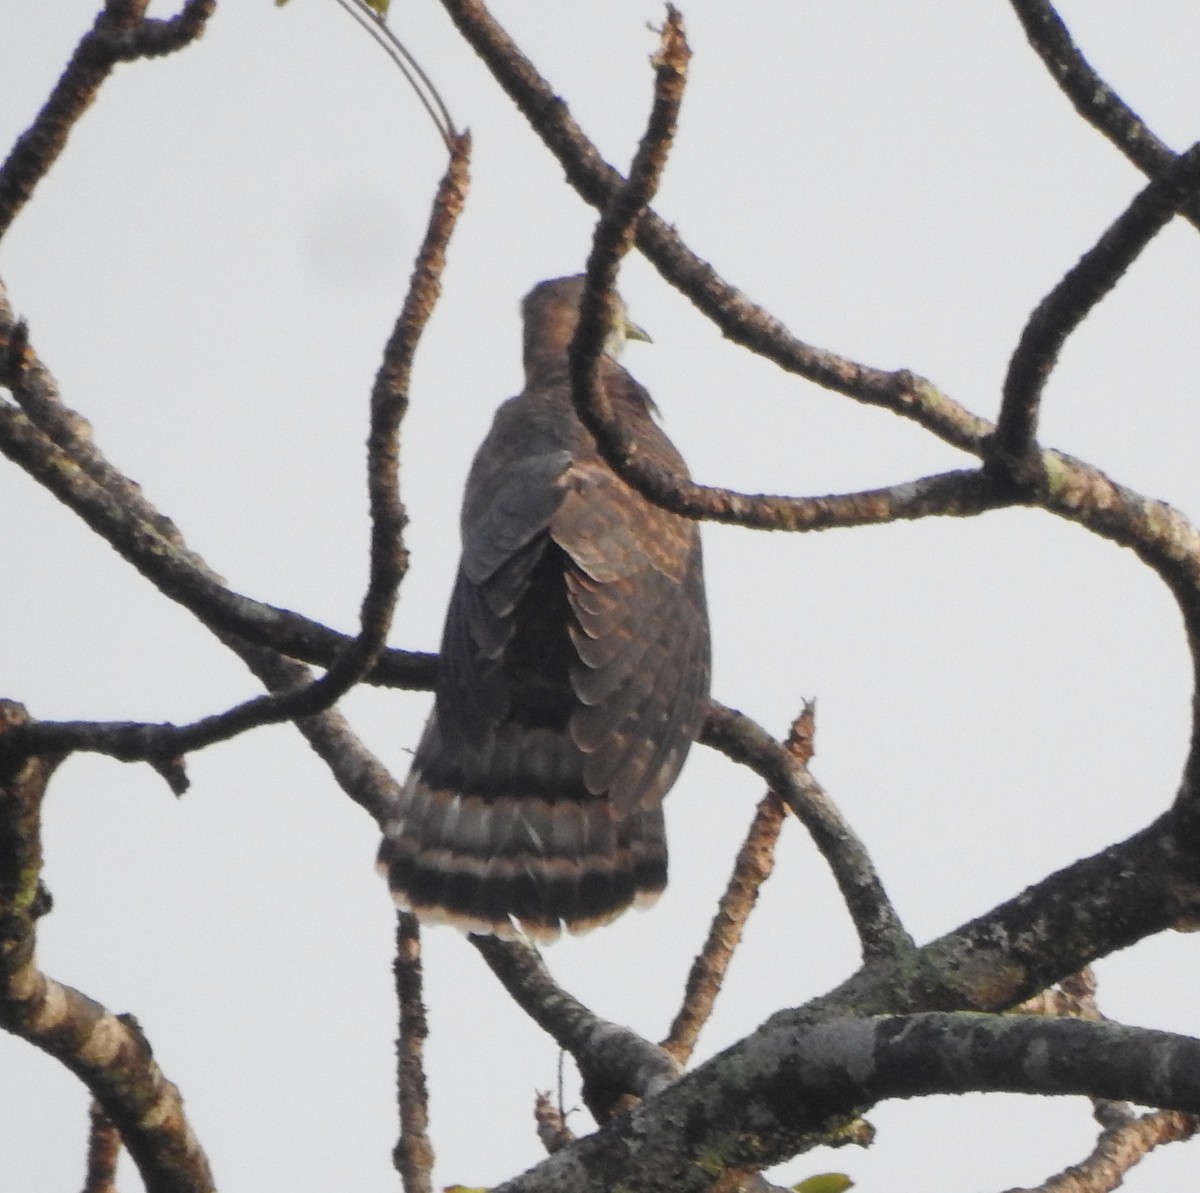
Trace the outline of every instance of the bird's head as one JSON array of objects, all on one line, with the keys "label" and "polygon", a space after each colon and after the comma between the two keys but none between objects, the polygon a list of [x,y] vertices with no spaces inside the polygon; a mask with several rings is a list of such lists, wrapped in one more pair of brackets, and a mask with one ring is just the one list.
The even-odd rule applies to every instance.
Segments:
[{"label": "bird's head", "polygon": [[[585,282],[583,274],[541,282],[529,292],[522,303],[525,361],[540,360],[552,355],[561,356],[566,354],[576,329]],[[624,305],[618,295],[618,316],[604,345],[604,352],[615,360],[628,340],[650,342],[650,336],[627,316]]]}]

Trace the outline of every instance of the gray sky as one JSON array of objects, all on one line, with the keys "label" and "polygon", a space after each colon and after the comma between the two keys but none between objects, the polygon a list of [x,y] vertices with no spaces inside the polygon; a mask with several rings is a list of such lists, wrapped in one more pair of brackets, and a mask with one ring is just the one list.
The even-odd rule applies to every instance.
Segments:
[{"label": "gray sky", "polygon": [[[350,630],[365,582],[367,529],[363,455],[368,389],[445,160],[435,133],[384,56],[330,0],[226,3],[201,43],[175,58],[120,67],[0,251],[0,270],[67,402],[95,422],[99,443],[236,589]],[[718,697],[781,734],[806,697],[818,697],[816,772],[868,845],[911,932],[924,941],[1145,824],[1170,802],[1186,746],[1190,683],[1181,622],[1168,593],[1131,554],[1038,512],[1009,511],[978,518],[790,537],[705,527]],[[656,207],[703,257],[807,340],[882,367],[915,369],[980,414],[994,416],[1007,360],[1028,312],[1129,201],[1141,178],[1058,94],[1005,4],[689,0],[682,5],[695,55],[677,146]],[[74,758],[50,790],[44,875],[56,901],[39,937],[46,972],[141,1020],[165,1072],[179,1084],[224,1191],[394,1189],[392,907],[373,869],[375,826],[342,796],[293,729],[279,726],[191,758],[192,791],[177,802],[148,768]],[[413,557],[392,642],[434,649],[457,553],[456,508],[466,468],[498,402],[520,388],[518,300],[535,281],[581,269],[594,221],[433,0],[407,0],[392,21],[475,139],[472,194],[450,252],[445,298],[420,350],[404,440],[403,479]],[[235,660],[15,468],[0,461],[3,691],[43,718],[190,719],[254,694],[253,681]],[[884,485],[967,462],[910,424],[813,388],[728,344],[639,258],[621,274],[629,309],[656,341],[626,353],[699,480],[755,490],[813,494]],[[1196,315],[1200,302],[1200,237],[1177,220],[1072,340],[1048,388],[1043,439],[1198,517]],[[531,1101],[555,1082],[556,1050],[501,993],[473,950],[449,928],[426,934],[435,1181],[489,1186],[539,1159]],[[597,1011],[657,1038],[665,1032],[761,785],[719,756],[697,749],[667,806],[673,880],[656,909],[548,951],[552,972]],[[866,1191],[948,1193],[1032,1184],[1084,1155],[1095,1132],[1086,1103],[993,1096],[879,1106],[874,1149],[801,1156],[777,1180],[843,1169]],[[710,1056],[776,1010],[822,992],[856,968],[855,940],[822,861],[794,822],[700,1052]],[[498,0],[494,9],[618,168],[629,161],[647,113],[657,2]],[[1191,0],[1075,0],[1060,9],[1097,68],[1175,149],[1200,136],[1200,7]],[[77,1082],[19,1040],[0,1038],[0,1189],[47,1193],[78,1185],[87,1102]],[[4,0],[0,7],[0,144],[9,145],[41,103],[99,0]],[[1200,955],[1195,937],[1167,935],[1100,964],[1101,1006],[1114,1018],[1196,1034]],[[427,694],[361,691],[342,706],[373,750],[402,773],[430,702]],[[1183,1146],[1154,1155],[1125,1182],[1131,1193],[1192,1188],[1196,1157]]]}]

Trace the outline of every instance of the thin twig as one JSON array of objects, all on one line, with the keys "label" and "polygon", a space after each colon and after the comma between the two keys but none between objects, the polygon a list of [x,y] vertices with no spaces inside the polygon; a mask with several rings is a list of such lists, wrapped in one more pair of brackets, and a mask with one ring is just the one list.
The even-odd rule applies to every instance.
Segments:
[{"label": "thin twig", "polygon": [[338,0],[340,6],[362,26],[391,58],[415,94],[434,125],[447,148],[453,153],[459,134],[443,98],[425,70],[387,24],[385,17],[361,0]]},{"label": "thin twig", "polygon": [[566,1124],[561,1104],[557,1104],[547,1093],[537,1093],[535,1100],[535,1119],[539,1139],[548,1153],[552,1154],[574,1143],[577,1137]]},{"label": "thin twig", "polygon": [[628,180],[614,191],[596,227],[586,270],[587,282],[580,305],[579,320],[570,353],[575,406],[590,430],[594,420],[613,421],[611,404],[596,382],[597,362],[614,320],[614,289],[619,264],[635,243],[637,228],[657,190],[675,133],[686,84],[687,65],[691,54],[680,13],[669,3],[657,53],[654,57],[655,85],[650,116],[632,163]]},{"label": "thin twig", "polygon": [[451,138],[451,158],[434,199],[426,233],[418,253],[406,299],[390,337],[372,390],[370,435],[368,441],[370,509],[372,521],[370,582],[362,604],[360,636],[312,688],[318,706],[314,711],[330,705],[369,671],[384,649],[398,590],[409,565],[402,535],[407,519],[399,494],[399,426],[408,405],[408,395],[415,352],[440,295],[448,244],[464,206],[469,180],[470,136]]},{"label": "thin twig", "polygon": [[[661,1046],[685,1066],[690,1058],[701,1030],[709,1018],[734,953],[741,941],[746,922],[755,906],[762,886],[774,869],[774,851],[786,813],[786,804],[774,790],[768,790],[760,801],[745,840],[740,849],[727,888],[718,905],[705,945],[694,961],[686,983],[684,999]],[[812,756],[814,706],[808,702],[793,724],[784,748],[805,767]]]},{"label": "thin twig", "polygon": [[758,891],[774,868],[774,850],[787,810],[782,798],[769,790],[759,802],[744,843],[739,851],[729,883],[719,903],[702,950],[694,960],[686,982],[683,1001],[661,1046],[685,1066],[690,1058],[700,1033],[710,1016],[734,953],[741,941],[746,921],[757,902]]},{"label": "thin twig", "polygon": [[434,1154],[428,1134],[428,1095],[423,1060],[424,1043],[429,1035],[423,996],[420,929],[416,918],[405,912],[398,912],[394,972],[399,1008],[398,1064],[397,1081],[400,1122],[400,1135],[393,1154],[394,1164],[401,1176],[405,1193],[430,1193]]},{"label": "thin twig", "polygon": [[632,163],[629,176],[613,193],[595,229],[586,269],[586,284],[580,303],[578,324],[569,350],[573,400],[578,416],[596,440],[601,453],[611,465],[618,457],[627,467],[641,458],[634,435],[618,419],[609,394],[599,380],[599,361],[617,316],[615,288],[619,264],[635,243],[637,227],[656,193],[672,142],[683,97],[690,54],[682,19],[674,7],[669,4],[658,51],[654,58],[655,74],[654,98],[648,123]]}]

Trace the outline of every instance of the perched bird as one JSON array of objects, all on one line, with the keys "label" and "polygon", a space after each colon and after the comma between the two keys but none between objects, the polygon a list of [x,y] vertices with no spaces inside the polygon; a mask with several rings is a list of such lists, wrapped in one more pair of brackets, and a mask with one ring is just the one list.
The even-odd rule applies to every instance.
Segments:
[{"label": "perched bird", "polygon": [[[578,319],[582,276],[541,282],[523,301],[525,389],[501,406],[470,470],[461,517],[462,555],[442,638],[435,703],[378,855],[396,903],[427,922],[450,922],[467,931],[513,938],[519,930],[542,941],[609,922],[632,904],[653,902],[666,884],[667,856],[661,804],[703,722],[709,692],[710,648],[699,537],[695,523],[657,507],[627,485],[604,463],[572,406],[568,350]],[[599,363],[599,379],[643,454],[683,473],[683,460],[652,417],[651,397],[615,360],[625,339],[646,337],[622,315]]]}]

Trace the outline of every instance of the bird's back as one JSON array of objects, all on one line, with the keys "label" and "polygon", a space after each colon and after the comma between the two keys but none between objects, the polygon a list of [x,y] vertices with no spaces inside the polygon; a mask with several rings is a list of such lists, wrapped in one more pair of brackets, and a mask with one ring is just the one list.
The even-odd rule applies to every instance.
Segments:
[{"label": "bird's back", "polygon": [[[572,405],[565,354],[530,372],[524,393],[502,405],[472,467],[462,510],[463,552],[443,634],[435,704],[379,858],[397,901],[428,920],[445,919],[469,930],[512,936],[515,922],[536,937],[553,938],[563,926],[575,932],[610,920],[632,903],[656,898],[667,878],[661,803],[702,723],[708,695],[709,640],[696,524],[651,504],[604,465]],[[645,391],[613,360],[601,359],[601,380],[643,452],[680,472],[684,462],[650,415]]]}]

